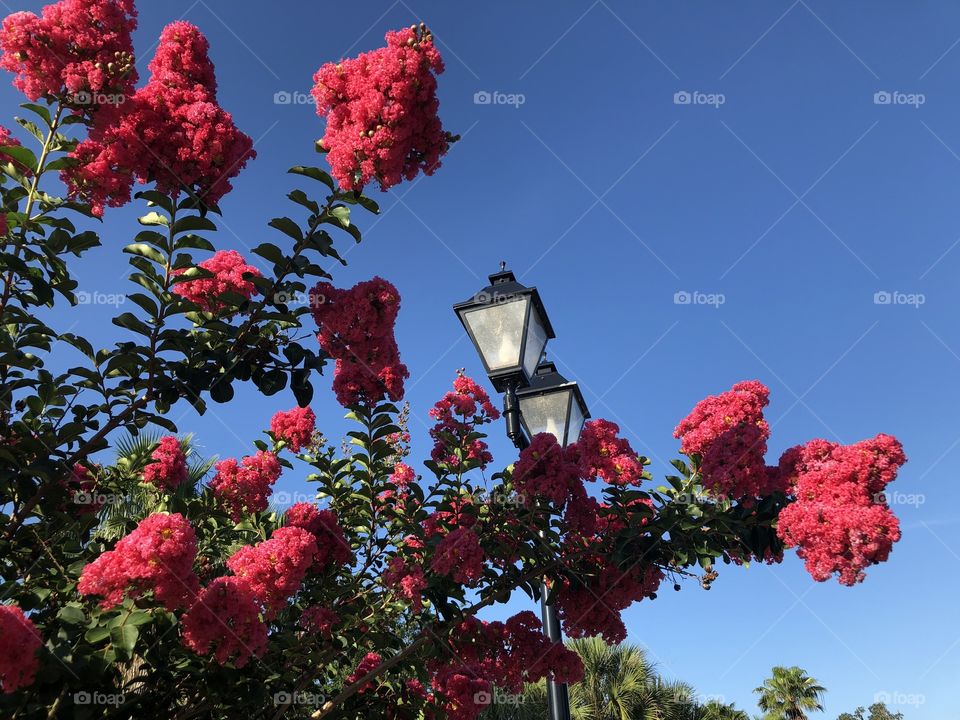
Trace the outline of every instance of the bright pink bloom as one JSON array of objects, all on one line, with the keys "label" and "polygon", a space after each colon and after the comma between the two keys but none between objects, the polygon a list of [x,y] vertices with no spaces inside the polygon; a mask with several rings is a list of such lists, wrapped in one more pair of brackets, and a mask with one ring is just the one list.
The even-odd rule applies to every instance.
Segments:
[{"label": "bright pink bloom", "polygon": [[343,528],[339,524],[337,514],[331,510],[321,510],[311,503],[302,502],[294,504],[285,513],[287,526],[303,528],[314,536],[317,543],[317,550],[312,568],[318,572],[330,566],[339,567],[348,563],[353,557],[352,549],[347,541]]},{"label": "bright pink bloom", "polygon": [[[196,304],[206,312],[219,313],[227,307],[218,297],[224,293],[229,292],[249,298],[259,293],[252,281],[244,276],[261,277],[260,271],[255,267],[247,264],[242,255],[234,250],[216,252],[211,258],[199,263],[198,267],[211,273],[213,277],[182,281],[173,286],[174,292]],[[187,271],[184,267],[174,271],[174,275],[180,275]]]},{"label": "bright pink bloom", "polygon": [[544,498],[562,508],[570,495],[577,495],[583,484],[580,477],[581,471],[580,465],[572,458],[573,454],[565,451],[559,444],[555,436],[549,433],[540,433],[533,438],[529,447],[522,451],[513,471],[513,482],[516,492],[522,496],[524,500],[532,502],[536,498]]},{"label": "bright pink bloom", "polygon": [[300,619],[300,624],[303,629],[310,633],[319,635],[325,637],[331,637],[332,633],[333,627],[340,623],[341,619],[338,614],[331,609],[319,606],[313,606],[304,610]]},{"label": "bright pink bloom", "polygon": [[87,139],[80,143],[72,155],[79,163],[61,173],[73,196],[89,201],[96,215],[101,215],[105,206],[117,207],[129,202],[132,184],[155,182],[157,191],[174,195],[188,189],[209,204],[215,204],[232,189],[230,182],[256,154],[252,148],[252,140],[237,129],[231,116],[217,104],[213,65],[208,56],[208,42],[196,27],[181,20],[164,27],[155,57],[150,64],[151,77],[147,84],[121,105],[97,116]]},{"label": "bright pink bloom", "polygon": [[167,436],[162,438],[150,457],[155,461],[146,465],[143,473],[144,481],[154,485],[163,490],[172,491],[188,479],[188,469],[181,443],[175,436]]},{"label": "bright pink bloom", "polygon": [[439,102],[436,96],[437,74],[443,72],[443,63],[429,32],[422,25],[420,31],[410,28],[386,34],[387,46],[337,63],[327,63],[313,76],[316,84],[312,92],[317,104],[317,114],[328,119],[322,144],[326,150],[333,175],[346,190],[358,190],[372,180],[376,180],[383,191],[405,179],[411,180],[421,171],[430,176],[440,165],[440,159],[447,151],[452,138],[444,132],[437,114]]},{"label": "bright pink bloom", "polygon": [[[345,685],[349,686],[361,679],[381,665],[383,661],[380,655],[371,651],[365,655],[354,672],[346,678]],[[358,692],[362,694],[370,686],[368,681]]]},{"label": "bright pink bloom", "polygon": [[235,575],[244,579],[263,606],[266,619],[271,619],[286,607],[288,599],[297,592],[317,552],[316,538],[301,527],[280,527],[272,533],[271,538],[255,545],[242,547],[227,560],[227,565]]},{"label": "bright pink bloom", "polygon": [[212,493],[222,504],[235,522],[239,522],[245,514],[266,510],[273,485],[281,475],[281,466],[275,454],[259,450],[256,455],[244,457],[239,465],[233,457],[217,463],[215,467],[216,474],[209,484]]},{"label": "bright pink bloom", "polygon": [[898,520],[888,506],[882,489],[896,477],[899,468],[906,460],[901,444],[892,436],[882,435],[847,446],[818,439],[788,450],[781,459],[780,471],[792,481],[792,492],[796,499],[779,513],[777,532],[787,547],[795,547],[815,581],[825,581],[836,573],[841,584],[852,585],[865,579],[865,567],[887,560],[894,544],[901,536]]},{"label": "bright pink bloom", "polygon": [[181,618],[183,644],[198,654],[207,655],[212,652],[216,661],[222,665],[230,661],[238,668],[245,666],[251,657],[261,657],[267,649],[267,627],[260,619],[257,599],[247,582],[237,577],[218,577],[200,592],[195,603]]},{"label": "bright pink bloom", "polygon": [[390,477],[390,482],[402,488],[407,486],[416,480],[416,474],[412,467],[402,462],[398,462],[394,467],[393,472]]},{"label": "bright pink bloom", "polygon": [[735,384],[730,391],[701,400],[686,418],[679,423],[673,435],[682,440],[681,452],[690,455],[697,454],[701,456],[701,471],[703,486],[717,493],[738,498],[757,498],[772,492],[771,478],[764,461],[770,430],[763,416],[763,409],[768,403],[769,389],[758,381],[746,381]]},{"label": "bright pink bloom", "polygon": [[638,485],[642,482],[643,466],[637,454],[632,448],[627,440],[618,436],[620,429],[617,424],[602,419],[586,422],[575,446],[580,456],[584,474],[589,478],[599,477],[607,483],[618,485]]},{"label": "bright pink bloom", "polygon": [[281,411],[276,413],[271,420],[271,431],[277,440],[284,440],[290,449],[295,453],[310,445],[315,430],[316,416],[310,407],[302,408],[298,407],[287,411]]},{"label": "bright pink bloom", "polygon": [[16,74],[13,85],[33,101],[46,96],[61,99],[80,110],[89,109],[96,104],[99,96],[110,95],[121,98],[130,95],[137,80],[131,36],[136,26],[136,11],[133,0],[62,0],[43,8],[39,17],[29,12],[15,12],[4,19],[0,33],[0,67]]},{"label": "bright pink bloom", "polygon": [[478,427],[496,420],[500,417],[499,411],[493,406],[485,390],[460,370],[454,382],[454,390],[445,394],[428,413],[437,421],[429,433],[434,440],[432,458],[435,462],[445,464],[455,471],[462,466],[484,468],[493,459],[486,443],[475,436]]},{"label": "bright pink bloom", "polygon": [[423,569],[420,565],[413,563],[407,563],[402,557],[395,557],[390,560],[387,571],[383,575],[383,581],[386,586],[390,587],[401,597],[410,602],[411,610],[415,613],[419,613],[422,608],[422,593],[427,584]]},{"label": "bright pink bloom", "polygon": [[457,528],[444,536],[437,547],[431,562],[431,570],[440,575],[450,575],[455,582],[471,586],[476,585],[482,575],[485,557],[478,538],[477,534],[468,528]]},{"label": "bright pink bloom", "polygon": [[101,597],[101,607],[108,609],[122,603],[125,598],[138,598],[150,591],[158,602],[171,611],[189,605],[198,590],[198,579],[192,567],[197,553],[196,533],[183,515],[155,513],[142,520],[135,530],[118,542],[114,550],[105,552],[95,560],[84,567],[77,589],[83,595],[95,595]]},{"label": "bright pink bloom", "polygon": [[394,326],[399,309],[400,297],[396,288],[384,279],[376,277],[344,290],[338,289],[327,283],[319,283],[311,293],[314,318],[319,328],[318,340],[321,346],[336,362],[333,386],[339,403],[346,406],[362,403],[377,403],[387,398],[395,402],[403,399],[404,381],[410,374],[401,360],[394,335]]},{"label": "bright pink bloom", "polygon": [[4,694],[10,694],[33,683],[38,666],[37,652],[43,645],[42,638],[31,620],[25,616],[22,610],[14,605],[0,605],[0,688]]}]

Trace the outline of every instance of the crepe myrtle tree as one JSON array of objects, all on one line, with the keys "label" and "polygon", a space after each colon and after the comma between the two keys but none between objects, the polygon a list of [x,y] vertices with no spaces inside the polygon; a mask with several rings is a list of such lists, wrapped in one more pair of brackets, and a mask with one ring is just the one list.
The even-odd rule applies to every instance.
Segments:
[{"label": "crepe myrtle tree", "polygon": [[[476,615],[522,589],[535,599],[546,586],[568,636],[623,640],[622,610],[687,577],[709,589],[722,563],[779,562],[786,547],[796,547],[815,579],[859,583],[867,566],[885,560],[900,531],[881,494],[905,459],[898,441],[884,434],[848,447],[818,440],[792,449],[773,468],[765,465],[767,388],[752,380],[701,402],[675,429],[685,458],[659,487],[614,423],[592,420],[568,448],[546,433],[495,473],[483,430],[500,416],[483,388],[461,373],[431,411],[433,447],[419,472],[412,463],[402,399],[407,372],[392,332],[401,301],[395,287],[381,278],[337,288],[321,262],[342,260],[342,239],[361,241],[356,214],[379,210],[363,190],[433,173],[454,139],[438,120],[437,77],[444,68],[429,30],[421,24],[386,34],[386,46],[319,69],[314,94],[326,131],[317,145],[331,171],[307,165],[290,170],[305,186],[288,193],[296,212],[270,220],[255,262],[213,243],[219,201],[255,151],[219,103],[207,42],[196,26],[177,21],[163,30],[145,84],[139,85],[131,36],[137,18],[133,0],[62,0],[37,14],[15,12],[0,26],[0,63],[28,99],[18,135],[0,130],[0,316],[0,711],[7,718],[226,718],[230,717],[475,718],[497,692],[519,692],[526,681],[575,682],[583,672],[578,656],[546,638],[534,613],[522,612],[502,622],[481,622]],[[271,418],[245,457],[203,461],[170,410],[187,402],[202,414],[210,403],[229,403],[240,384],[251,384],[267,396],[290,390],[296,406]],[[75,259],[118,251],[128,254],[131,309],[113,317],[118,341],[105,349],[57,326],[61,310],[78,304]],[[332,367],[334,395],[356,425],[341,448],[326,442],[310,409],[317,373]],[[123,248],[103,247],[88,221],[134,200],[144,205],[140,228]],[[269,508],[272,488],[282,473],[307,475],[317,498],[277,512]]]}]

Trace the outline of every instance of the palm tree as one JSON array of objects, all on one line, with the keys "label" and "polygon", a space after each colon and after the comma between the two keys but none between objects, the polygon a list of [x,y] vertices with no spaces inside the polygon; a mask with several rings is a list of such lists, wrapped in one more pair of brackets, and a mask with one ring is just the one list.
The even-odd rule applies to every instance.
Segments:
[{"label": "palm tree", "polygon": [[[584,680],[569,687],[571,715],[574,720],[696,720],[693,690],[685,684],[668,682],[660,679],[641,647],[626,644],[610,647],[600,637],[569,641],[568,646],[580,655],[584,665]],[[486,720],[539,720],[546,717],[546,693],[545,682],[526,686],[522,701],[514,705],[492,704],[482,717]]]},{"label": "palm tree", "polygon": [[822,701],[826,689],[820,685],[801,668],[776,666],[772,670],[772,677],[765,680],[763,685],[753,691],[759,695],[758,705],[764,713],[764,720],[807,720],[807,712],[823,711]]},{"label": "palm tree", "polygon": [[744,711],[737,709],[733,703],[727,704],[712,700],[704,705],[700,706],[694,720],[750,720],[749,715]]}]

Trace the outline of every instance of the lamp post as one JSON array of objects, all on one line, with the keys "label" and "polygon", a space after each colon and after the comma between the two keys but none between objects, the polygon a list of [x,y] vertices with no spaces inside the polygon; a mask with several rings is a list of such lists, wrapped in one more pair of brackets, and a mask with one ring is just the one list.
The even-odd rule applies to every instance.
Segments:
[{"label": "lamp post", "polygon": [[[491,283],[468,300],[454,305],[454,309],[463,324],[481,359],[490,380],[497,391],[504,394],[504,416],[507,435],[519,450],[525,449],[533,436],[542,432],[552,433],[563,447],[575,442],[589,413],[577,383],[568,381],[557,371],[553,363],[540,361],[548,340],[556,337],[537,290],[517,282],[515,276],[501,263],[500,271],[488,277]],[[550,720],[570,720],[567,685],[550,680],[548,684],[547,700]],[[562,641],[562,633],[555,609],[548,601],[549,592],[545,582],[541,588],[541,611],[544,634],[553,642]]]}]

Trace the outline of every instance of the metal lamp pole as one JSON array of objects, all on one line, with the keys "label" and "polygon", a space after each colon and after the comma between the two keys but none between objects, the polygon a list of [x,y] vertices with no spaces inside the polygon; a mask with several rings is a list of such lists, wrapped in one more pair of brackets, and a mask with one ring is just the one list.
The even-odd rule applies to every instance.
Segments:
[{"label": "metal lamp pole", "polygon": [[[503,413],[508,437],[521,452],[529,446],[530,442],[521,426],[521,415],[515,384],[511,383],[507,387],[504,399],[504,409]],[[547,679],[547,700],[549,720],[570,720],[568,685]],[[562,633],[555,607],[548,602],[549,588],[544,581],[541,585],[541,615],[543,631],[551,642],[562,642]]]}]

